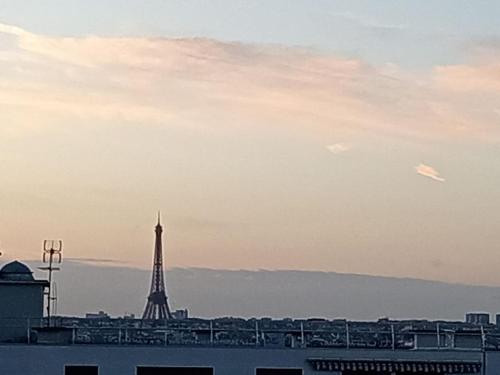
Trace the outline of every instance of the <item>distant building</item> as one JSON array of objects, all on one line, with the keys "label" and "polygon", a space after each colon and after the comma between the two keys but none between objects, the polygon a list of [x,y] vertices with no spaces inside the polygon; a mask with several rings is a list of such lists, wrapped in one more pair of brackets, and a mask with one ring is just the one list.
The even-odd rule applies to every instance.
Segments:
[{"label": "distant building", "polygon": [[173,318],[176,319],[187,319],[189,318],[189,314],[187,309],[181,309],[179,310],[175,310],[172,314]]},{"label": "distant building", "polygon": [[490,315],[489,313],[479,312],[472,312],[466,314],[465,319],[466,323],[478,325],[486,325],[490,324]]},{"label": "distant building", "polygon": [[49,285],[47,281],[43,280],[34,280],[33,273],[24,263],[14,261],[3,266],[0,270],[0,340],[7,339],[10,341],[25,341],[29,330],[34,327],[39,327],[43,316],[44,296],[44,291]]},{"label": "distant building", "polygon": [[100,311],[97,313],[86,313],[85,316],[86,319],[95,319],[106,320],[110,319],[110,316],[106,313],[104,311]]}]

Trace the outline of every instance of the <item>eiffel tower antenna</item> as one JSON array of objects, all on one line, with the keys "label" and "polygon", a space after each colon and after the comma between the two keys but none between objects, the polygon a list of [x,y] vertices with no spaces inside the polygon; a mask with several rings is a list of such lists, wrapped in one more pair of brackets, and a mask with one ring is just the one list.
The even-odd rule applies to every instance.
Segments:
[{"label": "eiffel tower antenna", "polygon": [[166,293],[164,278],[162,247],[162,235],[163,229],[160,220],[160,212],[158,212],[158,221],[155,230],[155,244],[153,266],[153,270],[150,291],[142,318],[144,320],[158,320],[173,319],[172,315],[168,305],[168,299]]}]

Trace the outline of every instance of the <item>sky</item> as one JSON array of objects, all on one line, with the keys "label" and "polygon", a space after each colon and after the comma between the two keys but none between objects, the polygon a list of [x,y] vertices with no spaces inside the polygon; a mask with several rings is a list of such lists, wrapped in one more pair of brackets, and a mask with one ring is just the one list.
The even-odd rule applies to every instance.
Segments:
[{"label": "sky", "polygon": [[261,0],[103,1],[84,0],[20,1],[0,0],[0,246],[4,259],[39,259],[43,239],[64,239],[64,257],[145,268],[151,267],[156,212],[162,210],[166,266],[229,269],[301,269],[429,279],[473,284],[500,285],[500,189],[500,43],[499,2],[478,0],[408,1]]}]

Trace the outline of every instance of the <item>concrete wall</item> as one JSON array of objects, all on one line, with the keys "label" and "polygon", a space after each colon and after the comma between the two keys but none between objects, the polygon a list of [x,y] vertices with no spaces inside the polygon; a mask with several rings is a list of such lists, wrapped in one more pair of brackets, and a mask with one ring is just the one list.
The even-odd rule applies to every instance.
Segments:
[{"label": "concrete wall", "polygon": [[0,283],[0,341],[9,340],[24,340],[27,336],[28,324],[35,325],[39,325],[41,319],[43,315],[43,287],[39,284]]},{"label": "concrete wall", "polygon": [[485,355],[485,374],[488,375],[500,375],[500,352],[486,352]]},{"label": "concrete wall", "polygon": [[[75,364],[99,365],[99,375],[135,375],[135,366],[190,366],[213,367],[215,375],[255,375],[256,367],[295,367],[304,369],[304,375],[316,374],[307,362],[307,358],[320,357],[355,359],[412,359],[437,360],[456,359],[477,361],[482,359],[482,352],[456,351],[401,351],[379,350],[348,350],[308,349],[260,349],[171,347],[91,346],[60,346],[20,345],[0,345],[0,354],[1,374],[16,375],[63,375],[64,365]],[[492,358],[486,375],[500,375],[500,352]]]}]

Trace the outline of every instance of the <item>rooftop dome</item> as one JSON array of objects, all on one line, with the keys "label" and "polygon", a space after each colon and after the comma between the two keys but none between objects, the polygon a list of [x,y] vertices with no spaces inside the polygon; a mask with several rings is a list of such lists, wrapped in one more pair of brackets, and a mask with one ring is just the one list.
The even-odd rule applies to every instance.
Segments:
[{"label": "rooftop dome", "polygon": [[34,279],[32,272],[29,267],[22,263],[18,261],[14,261],[7,264],[0,269],[0,280],[21,281],[33,281]]}]

